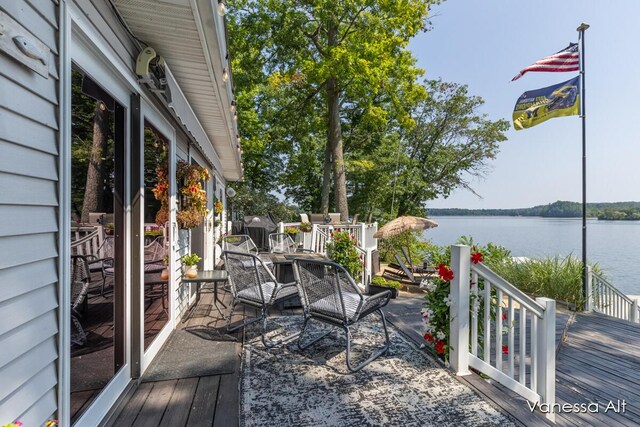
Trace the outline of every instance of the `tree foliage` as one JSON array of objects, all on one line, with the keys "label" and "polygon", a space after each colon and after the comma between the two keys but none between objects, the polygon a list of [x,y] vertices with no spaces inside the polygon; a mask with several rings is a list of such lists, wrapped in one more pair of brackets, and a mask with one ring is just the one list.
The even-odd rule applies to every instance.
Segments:
[{"label": "tree foliage", "polygon": [[[317,1],[313,2],[238,0],[229,15],[230,44],[245,162],[246,189],[282,194],[305,211],[322,212],[326,209],[357,213],[362,217],[390,218],[403,214],[422,214],[426,201],[449,194],[457,187],[470,188],[472,179],[487,173],[489,160],[495,157],[509,125],[505,120],[494,121],[479,112],[484,100],[468,94],[467,86],[435,80],[420,82],[422,74],[407,46],[411,37],[427,28],[428,2],[413,0],[394,2],[378,0]],[[334,185],[336,191],[329,197],[328,184]],[[349,209],[343,203],[343,195],[348,197]]]}]

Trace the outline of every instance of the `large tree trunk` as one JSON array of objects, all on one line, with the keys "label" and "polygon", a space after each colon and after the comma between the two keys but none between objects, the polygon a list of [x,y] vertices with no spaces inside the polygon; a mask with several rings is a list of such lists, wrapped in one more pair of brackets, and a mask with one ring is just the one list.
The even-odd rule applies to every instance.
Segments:
[{"label": "large tree trunk", "polygon": [[93,124],[93,134],[91,154],[90,154],[86,180],[84,198],[81,216],[81,222],[85,223],[89,221],[89,212],[100,212],[102,208],[103,192],[103,164],[102,160],[106,145],[108,130],[108,111],[105,104],[101,101],[97,101],[96,106]]},{"label": "large tree trunk", "polygon": [[[336,207],[340,215],[341,221],[347,221],[349,216],[346,189],[346,178],[343,155],[343,146],[340,116],[339,89],[337,80],[332,77],[327,80],[328,122],[329,126],[328,141],[331,148],[334,180],[334,194]],[[328,46],[333,47],[339,45],[337,21],[331,19],[328,28]]]},{"label": "large tree trunk", "polygon": [[322,188],[321,199],[321,208],[320,212],[325,214],[329,212],[329,207],[331,184],[332,162],[332,148],[328,140],[325,147],[325,154],[323,170]]}]

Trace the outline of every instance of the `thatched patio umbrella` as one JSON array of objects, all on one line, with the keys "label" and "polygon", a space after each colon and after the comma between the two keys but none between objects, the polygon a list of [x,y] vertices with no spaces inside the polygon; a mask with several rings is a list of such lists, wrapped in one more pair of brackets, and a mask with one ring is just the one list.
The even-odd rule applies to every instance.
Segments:
[{"label": "thatched patio umbrella", "polygon": [[[411,216],[400,216],[388,222],[375,233],[373,237],[382,239],[396,236],[409,231],[420,231],[437,227],[438,225],[436,221],[426,218]],[[409,251],[409,259],[411,256],[409,241],[409,235],[407,232],[407,248]],[[411,259],[408,260],[411,264]]]}]

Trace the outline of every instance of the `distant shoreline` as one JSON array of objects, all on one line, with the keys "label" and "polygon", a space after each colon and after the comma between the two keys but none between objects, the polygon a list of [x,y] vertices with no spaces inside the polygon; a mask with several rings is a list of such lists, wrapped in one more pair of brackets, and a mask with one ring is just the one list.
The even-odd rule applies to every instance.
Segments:
[{"label": "distant shoreline", "polygon": [[[515,217],[569,218],[582,218],[582,204],[576,202],[564,201],[557,201],[547,205],[541,205],[528,208],[502,209],[475,209],[453,208],[426,208],[426,216],[469,216],[480,217],[484,216]],[[640,220],[640,202],[630,202],[592,203],[587,203],[587,217],[601,220],[622,221],[636,221]]]}]

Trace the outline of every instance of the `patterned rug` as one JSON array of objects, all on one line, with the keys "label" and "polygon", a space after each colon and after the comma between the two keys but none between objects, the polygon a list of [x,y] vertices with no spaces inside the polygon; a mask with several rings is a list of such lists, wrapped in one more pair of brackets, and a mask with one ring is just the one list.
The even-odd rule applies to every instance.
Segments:
[{"label": "patterned rug", "polygon": [[[241,385],[241,426],[438,426],[512,426],[511,420],[484,401],[471,390],[456,380],[450,371],[444,368],[423,350],[419,349],[395,328],[389,324],[391,347],[385,354],[355,374],[348,374],[345,363],[345,340],[343,331],[338,329],[304,351],[299,351],[294,342],[268,350],[261,344],[258,327],[248,327],[243,358]],[[378,315],[374,315],[352,330],[352,366],[369,356],[371,350],[383,343],[384,337]],[[270,336],[283,336],[300,330],[302,321],[300,316],[270,317]],[[328,326],[312,321],[304,336],[312,337]]]}]

